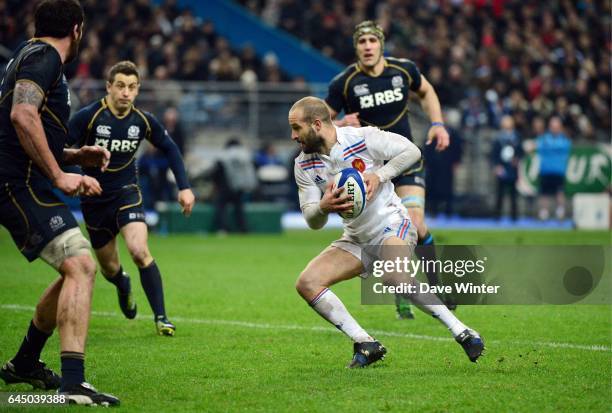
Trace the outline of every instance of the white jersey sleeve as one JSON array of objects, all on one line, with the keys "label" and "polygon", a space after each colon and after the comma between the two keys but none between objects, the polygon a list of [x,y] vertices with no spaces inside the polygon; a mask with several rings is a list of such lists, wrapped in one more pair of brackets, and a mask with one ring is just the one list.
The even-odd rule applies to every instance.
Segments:
[{"label": "white jersey sleeve", "polygon": [[376,172],[382,182],[386,182],[400,175],[421,158],[421,153],[418,147],[406,138],[398,134],[381,130],[374,127],[367,127],[363,129],[366,145],[370,153],[375,159],[383,161],[388,161],[383,167],[379,168]]},{"label": "white jersey sleeve", "polygon": [[294,168],[294,173],[297,185],[301,211],[309,227],[313,229],[320,229],[327,223],[328,215],[323,212],[319,205],[322,196],[322,192],[307,174],[298,166],[296,161]]}]

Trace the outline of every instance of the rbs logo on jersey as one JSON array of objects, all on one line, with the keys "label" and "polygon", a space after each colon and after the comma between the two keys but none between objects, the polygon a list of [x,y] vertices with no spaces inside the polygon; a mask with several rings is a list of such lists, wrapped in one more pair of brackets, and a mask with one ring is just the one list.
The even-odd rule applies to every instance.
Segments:
[{"label": "rbs logo on jersey", "polygon": [[114,140],[102,138],[96,138],[95,145],[100,146],[112,152],[130,152],[134,151],[138,148],[139,140]]},{"label": "rbs logo on jersey", "polygon": [[397,87],[392,90],[386,90],[383,92],[376,92],[376,93],[363,96],[360,96],[359,100],[361,109],[365,109],[387,104],[403,100],[404,98],[401,88]]}]

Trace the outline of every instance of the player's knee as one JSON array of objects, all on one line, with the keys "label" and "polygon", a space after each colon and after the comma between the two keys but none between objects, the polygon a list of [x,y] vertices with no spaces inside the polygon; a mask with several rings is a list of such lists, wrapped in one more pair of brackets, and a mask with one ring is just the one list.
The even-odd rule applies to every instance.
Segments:
[{"label": "player's knee", "polygon": [[402,204],[409,210],[407,211],[417,210],[424,211],[425,205],[425,200],[423,196],[415,195],[408,195],[401,199]]},{"label": "player's knee", "polygon": [[115,275],[119,271],[120,265],[117,263],[106,263],[102,261],[100,261],[100,267],[101,271],[104,276],[111,277]]},{"label": "player's knee", "polygon": [[304,296],[308,296],[311,292],[315,291],[317,286],[314,278],[309,271],[306,270],[301,273],[296,282],[296,289],[300,295]]},{"label": "player's knee", "polygon": [[412,225],[417,229],[419,236],[421,236],[427,232],[427,224],[426,226],[423,210],[415,208],[409,210],[409,214]]},{"label": "player's knee", "polygon": [[140,246],[134,247],[129,250],[133,261],[140,269],[149,265],[153,259],[148,249],[145,244],[145,246]]},{"label": "player's knee", "polygon": [[[44,247],[39,256],[52,267],[61,272],[61,269],[67,261],[74,261],[73,259],[80,258],[75,261],[80,261],[81,257],[93,264],[93,272],[95,275],[95,265],[90,251],[91,245],[89,241],[84,237],[79,228],[71,228],[53,239]],[[73,266],[71,262],[66,265]]]},{"label": "player's knee", "polygon": [[96,267],[95,261],[90,256],[82,255],[68,258],[62,263],[60,270],[61,274],[66,278],[74,279],[83,284],[93,285],[94,279],[95,279]]},{"label": "player's knee", "polygon": [[422,239],[428,232],[428,228],[424,220],[424,219],[421,218],[420,220],[414,223],[419,239]]}]

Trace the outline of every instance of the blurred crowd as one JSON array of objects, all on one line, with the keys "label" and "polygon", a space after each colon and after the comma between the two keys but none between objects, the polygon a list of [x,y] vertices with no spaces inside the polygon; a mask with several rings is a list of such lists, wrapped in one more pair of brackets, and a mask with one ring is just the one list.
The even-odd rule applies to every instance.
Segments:
[{"label": "blurred crowd", "polygon": [[[239,0],[241,4],[268,24],[278,27],[309,43],[326,55],[347,64],[354,60],[352,33],[355,24],[367,18],[377,19],[387,33],[386,50],[387,54],[413,59],[436,88],[444,105],[463,109],[463,128],[499,127],[503,116],[511,113],[522,136],[531,134],[531,122],[536,115],[547,118],[553,115],[559,116],[570,134],[588,140],[609,140],[610,122],[610,67],[612,43],[609,32],[611,17],[610,2],[599,0],[556,0],[552,1],[522,0]],[[156,6],[149,0],[82,0],[88,22],[79,60],[69,68],[69,75],[79,78],[103,78],[106,69],[117,60],[129,59],[136,62],[144,78],[153,79],[281,82],[291,80],[283,72],[275,55],[271,53],[259,58],[250,44],[234,50],[224,37],[218,35],[212,22],[200,20],[189,8],[180,8],[175,0],[165,0]],[[36,1],[0,0],[0,45],[12,49],[33,34],[32,11]]]},{"label": "blurred crowd", "polygon": [[[561,180],[572,143],[583,141],[610,142],[610,70],[612,46],[610,27],[612,16],[609,1],[589,0],[237,0],[246,10],[259,16],[263,22],[292,34],[332,58],[348,65],[355,60],[352,36],[354,26],[363,20],[375,19],[386,32],[385,54],[413,59],[436,89],[444,107],[452,107],[459,120],[448,127],[456,145],[444,153],[426,152],[428,164],[428,204],[430,212],[452,214],[454,210],[453,177],[462,157],[462,144],[478,137],[481,130],[496,130],[490,153],[490,162],[498,185],[493,214],[503,216],[503,199],[510,199],[510,216],[515,220],[520,213],[517,206],[518,163],[524,156],[524,141],[538,142],[531,150],[553,166],[545,173],[541,193],[556,201],[556,209],[543,201],[537,207],[540,218],[565,216]],[[148,108],[159,114],[183,150],[183,133],[179,113],[184,120],[190,113],[177,108],[183,97],[183,88],[176,80],[190,81],[203,80],[253,82],[291,82],[305,88],[303,78],[291,79],[283,73],[280,63],[272,52],[258,57],[250,44],[237,48],[218,34],[212,21],[204,21],[174,0],[82,0],[86,15],[86,28],[78,60],[67,67],[67,75],[78,82],[103,78],[108,68],[119,60],[129,59],[136,63],[144,79],[164,81],[164,88],[154,88],[154,99],[160,106]],[[34,34],[32,16],[37,0],[0,0],[0,64],[5,63],[11,50]],[[266,200],[275,200],[287,195],[286,178],[281,169],[288,170],[271,145],[265,145],[253,157],[261,187],[256,197]],[[158,195],[148,203],[172,198],[165,160],[150,147],[140,160],[141,173],[150,192]],[[221,170],[219,166],[216,187],[224,188]],[[80,92],[76,95],[86,102],[98,96],[81,96]],[[266,113],[277,113],[263,104]],[[270,123],[276,135],[279,127]],[[223,199],[220,205],[234,200]]]},{"label": "blurred crowd", "polygon": [[347,64],[354,61],[352,39],[353,27],[362,20],[374,19],[382,25],[387,35],[385,47],[387,54],[414,60],[437,90],[443,105],[461,107],[464,115],[463,126],[472,129],[482,127],[499,128],[502,116],[512,114],[521,135],[530,135],[531,122],[536,114],[545,118],[557,114],[571,134],[589,140],[610,140],[610,76],[611,46],[610,29],[611,15],[610,2],[601,0],[380,0],[239,0],[243,5],[270,25],[280,28],[307,42],[328,56]]},{"label": "blurred crowd", "polygon": [[[171,79],[189,81],[206,80],[251,82],[255,80],[274,82],[289,80],[282,72],[275,56],[271,54],[259,59],[251,46],[247,45],[238,50],[232,48],[227,39],[218,35],[212,22],[204,21],[193,14],[190,9],[179,7],[176,0],[164,0],[158,7],[149,0],[81,0],[86,16],[85,32],[78,61],[69,67],[68,77],[103,79],[108,68],[118,61],[128,59],[135,62],[144,78],[159,80]],[[37,0],[0,0],[0,45],[12,50],[25,40],[34,36],[33,13]]]}]

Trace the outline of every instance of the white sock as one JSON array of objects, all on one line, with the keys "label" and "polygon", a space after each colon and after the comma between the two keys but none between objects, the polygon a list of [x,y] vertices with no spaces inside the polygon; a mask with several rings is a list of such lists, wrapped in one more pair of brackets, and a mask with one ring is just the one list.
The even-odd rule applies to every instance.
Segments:
[{"label": "white sock", "polygon": [[324,318],[331,323],[357,343],[375,341],[356,321],[350,314],[339,298],[329,289],[325,288],[310,303],[311,307]]},{"label": "white sock", "polygon": [[429,314],[438,319],[450,330],[454,337],[458,336],[462,332],[468,328],[444,305],[417,305],[421,310]]},{"label": "white sock", "polygon": [[[411,294],[405,296],[421,310],[439,320],[450,330],[454,337],[458,336],[462,332],[467,328],[446,306],[442,304],[438,297],[431,293],[417,293]],[[432,304],[434,303],[441,303],[439,304]]]}]

